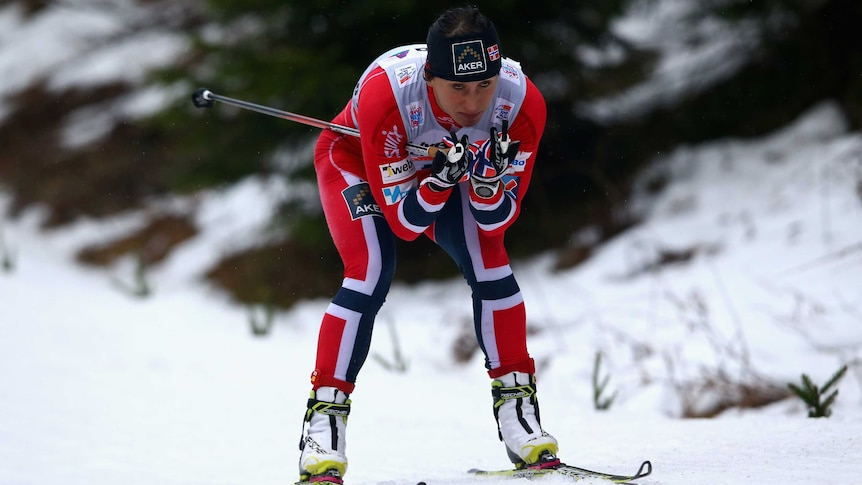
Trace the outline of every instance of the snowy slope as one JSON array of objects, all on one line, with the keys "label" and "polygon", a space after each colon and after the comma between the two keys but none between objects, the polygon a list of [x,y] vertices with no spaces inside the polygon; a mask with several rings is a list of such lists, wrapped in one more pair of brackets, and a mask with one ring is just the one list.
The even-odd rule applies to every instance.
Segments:
[{"label": "snowy slope", "polygon": [[[642,484],[862,484],[862,135],[847,132],[835,108],[826,103],[779,132],[760,140],[720,140],[701,146],[682,147],[658,160],[629,207],[645,221],[602,247],[587,263],[567,271],[553,271],[554,254],[514,263],[528,305],[532,352],[540,366],[540,396],[545,426],[560,439],[564,460],[585,467],[632,473],[644,458],[652,460],[656,472]],[[146,300],[131,298],[118,285],[132,280],[133,261],[122,261],[107,274],[77,267],[72,260],[77,248],[141,224],[140,213],[81,223],[48,233],[40,232],[38,209],[15,221],[0,216],[0,263],[6,257],[13,268],[0,274],[0,485],[201,484],[285,484],[295,480],[298,439],[324,301],[308,301],[277,317],[274,329],[266,339],[250,335],[248,309],[234,306],[200,281],[200,274],[223,254],[261,238],[275,204],[295,190],[279,181],[251,178],[223,192],[203,192],[190,199],[153,201],[153,210],[195,207],[202,232],[149,274],[154,295]],[[492,418],[488,379],[477,355],[467,364],[454,364],[450,349],[470,318],[469,294],[461,279],[394,288],[381,313],[372,352],[353,396],[349,449],[351,485],[495,483],[468,479],[462,471],[472,467],[497,468],[508,464]],[[25,25],[17,5],[0,6],[0,97],[40,78],[55,87],[94,82],[122,75],[141,76],[118,62],[132,50],[142,68],[162,65],[184,48],[184,40],[173,35],[133,38],[103,51],[75,40],[78,26],[98,42],[122,30],[136,2],[119,2],[120,10],[69,10],[67,1]],[[707,409],[733,387],[702,387],[703,382],[785,385],[805,373],[821,384],[843,364],[850,365],[831,419],[811,420],[799,400],[790,399],[759,410],[730,411],[710,420],[679,420],[682,411]],[[647,36],[649,25],[630,19],[620,24],[621,33],[636,41],[664,45],[676,54],[661,64],[654,81],[620,97],[587,107],[598,117],[613,117],[678,94],[686,73],[737,48],[742,37],[715,45],[728,50],[688,52],[674,36]],[[592,409],[590,380],[595,352],[600,351],[616,400],[607,413]],[[119,117],[158,108],[165,98],[145,92],[116,106]],[[110,119],[84,132],[69,130],[68,143],[86,143],[103,132]],[[407,371],[393,373],[378,362],[393,360],[395,344],[407,356]],[[679,12],[669,0],[651,12],[672,24]],[[657,265],[667,254],[690,255],[684,263]],[[658,195],[645,189],[660,178],[668,184]],[[0,191],[0,214],[4,214],[9,199]],[[733,65],[716,66],[718,77]]]}]

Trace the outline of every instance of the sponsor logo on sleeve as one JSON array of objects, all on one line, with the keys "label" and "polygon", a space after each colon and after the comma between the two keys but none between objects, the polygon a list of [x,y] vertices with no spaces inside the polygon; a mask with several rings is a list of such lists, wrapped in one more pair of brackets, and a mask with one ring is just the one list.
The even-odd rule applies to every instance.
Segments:
[{"label": "sponsor logo on sleeve", "polygon": [[500,123],[505,120],[509,120],[514,105],[511,101],[501,98],[497,98],[494,108],[493,115],[495,121]]},{"label": "sponsor logo on sleeve", "polygon": [[383,188],[384,201],[386,205],[393,205],[397,203],[401,200],[406,197],[407,193],[417,185],[415,179],[410,181],[396,185]]},{"label": "sponsor logo on sleeve", "polygon": [[382,212],[380,207],[373,199],[368,183],[362,183],[345,188],[342,193],[351,215],[351,219],[355,220],[361,217],[368,216],[382,216]]},{"label": "sponsor logo on sleeve", "polygon": [[447,115],[443,115],[441,116],[435,116],[435,117],[439,124],[443,127],[448,131],[452,131],[455,124],[454,120],[451,116]]},{"label": "sponsor logo on sleeve", "polygon": [[413,164],[408,158],[397,162],[379,165],[382,179],[384,185],[402,181],[413,177],[415,173],[415,169]]},{"label": "sponsor logo on sleeve", "polygon": [[399,51],[385,58],[379,60],[378,63],[379,66],[385,69],[397,64],[403,61],[403,59],[407,57],[410,52],[409,48],[408,50]]},{"label": "sponsor logo on sleeve", "polygon": [[501,79],[504,79],[514,83],[514,84],[519,85],[521,84],[521,77],[517,70],[504,62],[501,68],[500,75]]},{"label": "sponsor logo on sleeve", "polygon": [[413,128],[418,128],[424,124],[424,112],[422,104],[418,102],[408,104],[408,113],[410,125]]},{"label": "sponsor logo on sleeve", "polygon": [[404,135],[400,133],[397,125],[393,125],[391,131],[384,131],[381,133],[385,136],[384,149],[384,153],[387,158],[403,158],[401,155],[401,145],[404,139]]},{"label": "sponsor logo on sleeve", "polygon": [[531,156],[533,152],[525,152],[519,151],[516,155],[514,160],[512,161],[511,165],[514,172],[523,172],[526,167],[527,161]]},{"label": "sponsor logo on sleeve", "polygon": [[417,65],[414,62],[397,68],[395,70],[395,77],[400,88],[403,88],[417,81],[419,78]]}]

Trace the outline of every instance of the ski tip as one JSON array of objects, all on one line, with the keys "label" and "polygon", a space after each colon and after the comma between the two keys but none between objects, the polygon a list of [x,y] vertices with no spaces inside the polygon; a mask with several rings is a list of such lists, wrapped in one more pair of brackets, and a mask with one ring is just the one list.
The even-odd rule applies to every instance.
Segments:
[{"label": "ski tip", "polygon": [[650,475],[652,472],[652,465],[649,460],[645,460],[641,465],[636,474],[639,477],[644,477]]}]

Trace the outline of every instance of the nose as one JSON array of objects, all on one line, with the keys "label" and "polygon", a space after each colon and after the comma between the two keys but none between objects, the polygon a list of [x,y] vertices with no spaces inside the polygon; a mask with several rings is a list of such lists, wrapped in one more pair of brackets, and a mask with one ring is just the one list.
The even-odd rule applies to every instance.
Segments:
[{"label": "nose", "polygon": [[480,97],[477,92],[472,92],[468,91],[464,96],[462,101],[462,105],[465,111],[474,114],[480,110],[481,106],[481,101]]}]

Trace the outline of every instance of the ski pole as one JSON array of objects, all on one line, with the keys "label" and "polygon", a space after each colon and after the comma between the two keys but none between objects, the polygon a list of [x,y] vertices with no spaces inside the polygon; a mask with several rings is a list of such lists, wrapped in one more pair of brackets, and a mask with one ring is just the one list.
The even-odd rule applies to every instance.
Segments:
[{"label": "ski pole", "polygon": [[[216,101],[233,106],[271,116],[285,119],[321,129],[328,129],[335,132],[356,137],[361,136],[358,129],[325,121],[311,117],[253,103],[217,94],[206,88],[199,88],[192,93],[192,101],[196,108],[211,108]],[[438,148],[434,146],[428,147],[407,142],[406,148],[411,154],[419,156],[432,156],[437,152]]]}]

